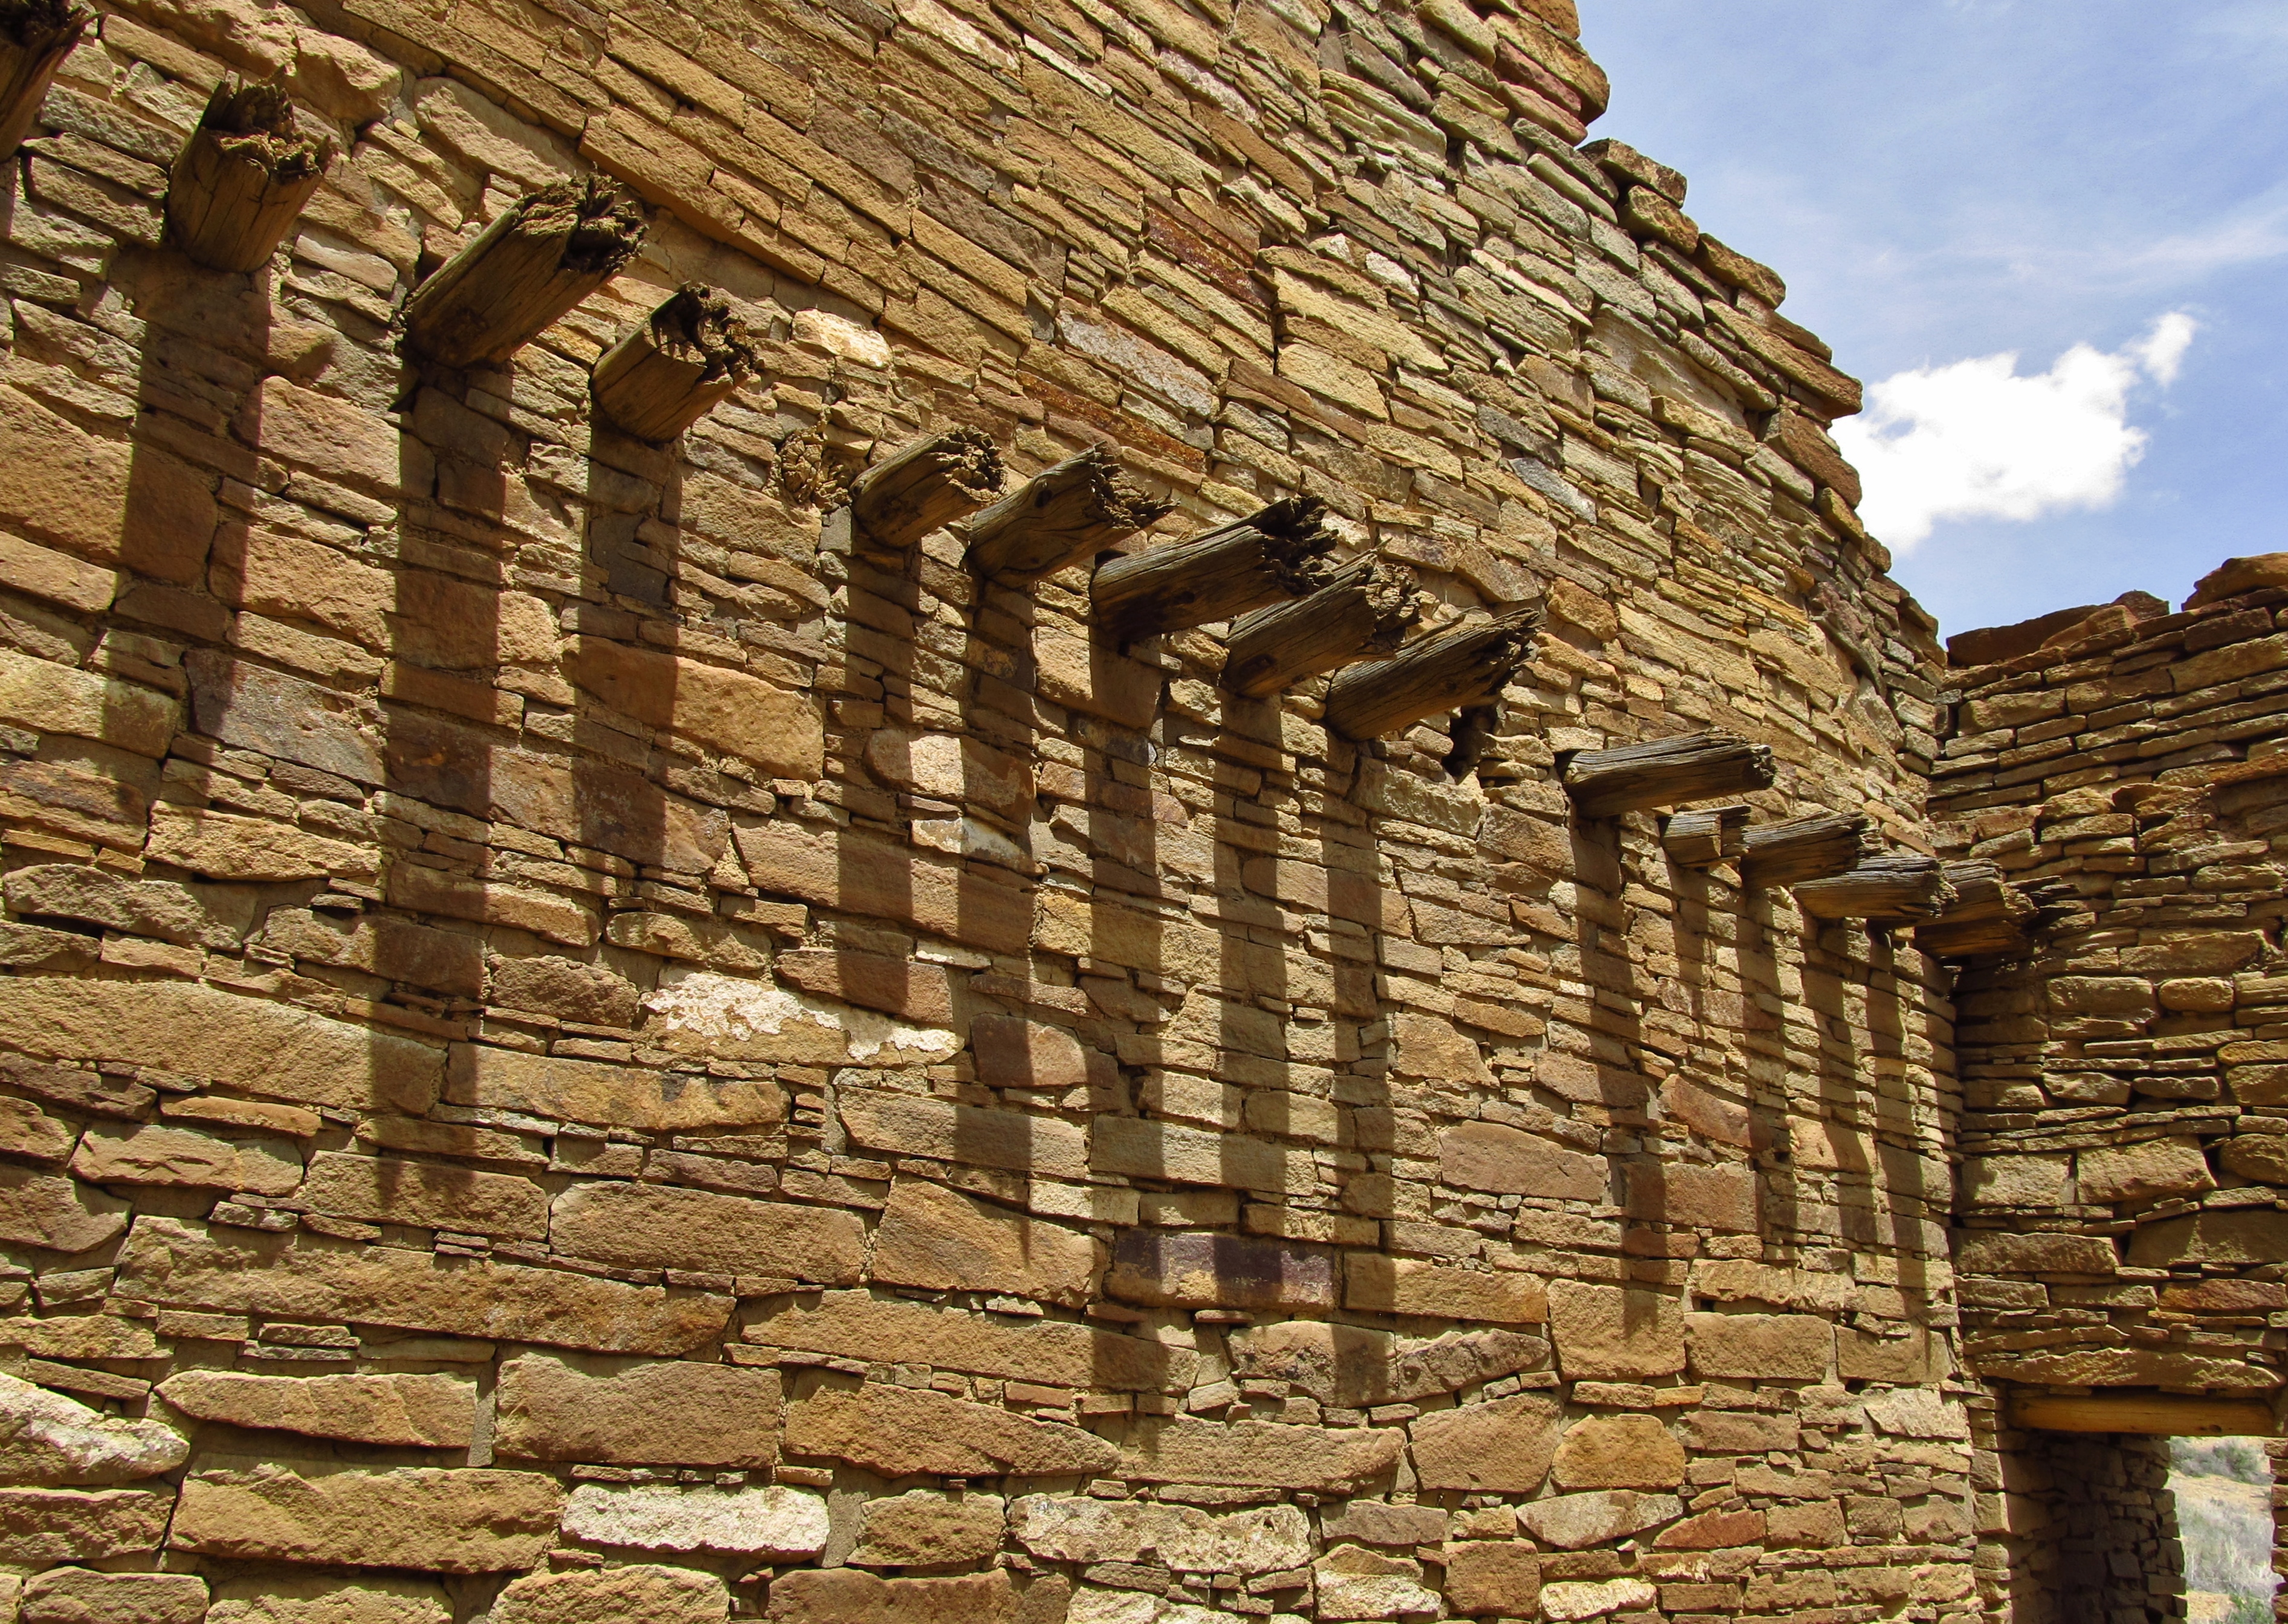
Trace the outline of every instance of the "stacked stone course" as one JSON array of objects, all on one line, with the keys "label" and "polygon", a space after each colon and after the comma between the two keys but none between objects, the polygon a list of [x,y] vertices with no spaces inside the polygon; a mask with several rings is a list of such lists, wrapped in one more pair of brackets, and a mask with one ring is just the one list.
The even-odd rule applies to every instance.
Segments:
[{"label": "stacked stone course", "polygon": [[[1952,672],[1947,699],[1958,709],[1933,784],[1934,831],[1942,846],[1997,863],[2049,914],[2032,952],[1977,964],[1958,985],[1955,1042],[1965,1091],[1958,1256],[1966,1356],[1980,1374],[2069,1414],[2079,1398],[2239,1397],[2235,1430],[2268,1433],[2288,1318],[2288,1003],[2281,928],[2288,906],[2288,754],[2282,747],[2288,693],[2288,557],[2234,559],[2203,581],[2178,614],[2148,595],[1956,640],[1982,661]],[[1993,1561],[2026,1596],[2055,1588],[2058,1532],[2090,1512],[2071,1498],[2083,1468],[2014,1426],[2006,1410],[1982,1419],[2000,1451],[1984,1522]],[[2173,1545],[2149,1505],[2147,1541]]]},{"label": "stacked stone course", "polygon": [[[1859,400],[1768,270],[1699,232],[1676,172],[1585,131],[1605,97],[1569,5],[1088,4],[759,7],[141,0],[106,9],[60,67],[9,173],[0,520],[0,1610],[235,1624],[521,1624],[766,1616],[790,1624],[1205,1624],[1210,1619],[1967,1619],[2002,1604],[1974,1565],[1973,1459],[1948,1247],[1954,1088],[1944,975],[1903,936],[1815,917],[1730,864],[1672,861],[1656,809],[1581,817],[1564,786],[1575,754],[1708,729],[1751,741],[1755,822],[1838,813],[1917,853],[1942,724],[1936,629],[1888,578],[1824,424]],[[1134,553],[1305,497],[1410,638],[1501,624],[1500,689],[1359,741],[1325,725],[1327,677],[1238,698],[1214,623],[1123,645],[1092,624],[1091,557],[1024,584],[975,569],[959,526],[885,543],[845,501],[905,447],[957,431],[965,502],[1099,450],[1105,543]],[[226,74],[281,86],[301,138],[338,149],[274,257],[250,274],[194,265],[167,231],[171,177]],[[734,383],[671,440],[629,439],[596,406],[593,368],[695,287]],[[527,213],[584,243],[568,310],[534,254],[465,353],[430,318]]]}]

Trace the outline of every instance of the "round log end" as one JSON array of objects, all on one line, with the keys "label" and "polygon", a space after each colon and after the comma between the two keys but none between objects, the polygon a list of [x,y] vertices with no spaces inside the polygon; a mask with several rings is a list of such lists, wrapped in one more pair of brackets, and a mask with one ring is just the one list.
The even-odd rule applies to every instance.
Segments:
[{"label": "round log end", "polygon": [[25,51],[40,52],[78,35],[96,20],[96,12],[73,0],[0,0],[0,34]]},{"label": "round log end", "polygon": [[701,382],[711,384],[722,378],[747,379],[761,370],[754,342],[729,301],[715,289],[697,282],[685,282],[671,299],[651,313],[651,341],[663,353],[699,368]]},{"label": "round log end", "polygon": [[519,230],[534,236],[563,238],[559,264],[565,271],[583,275],[600,277],[611,275],[630,261],[641,248],[647,229],[642,209],[633,197],[603,178],[593,176],[551,183],[526,195],[515,207],[520,217]]},{"label": "round log end", "polygon": [[974,499],[981,501],[999,493],[1005,480],[1005,470],[997,444],[985,430],[963,425],[949,431],[941,437],[940,466],[947,480]]},{"label": "round log end", "polygon": [[1362,654],[1387,654],[1398,648],[1419,621],[1423,613],[1422,594],[1418,579],[1410,573],[1378,558],[1366,561],[1361,590],[1372,619],[1372,630],[1361,648]]}]

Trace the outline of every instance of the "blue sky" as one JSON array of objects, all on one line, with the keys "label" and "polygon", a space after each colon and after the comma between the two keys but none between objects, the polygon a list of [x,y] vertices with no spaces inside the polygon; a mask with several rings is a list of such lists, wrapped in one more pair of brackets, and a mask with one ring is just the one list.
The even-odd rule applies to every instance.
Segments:
[{"label": "blue sky", "polygon": [[1873,386],[1854,446],[1869,479],[1868,517],[1895,552],[1895,574],[1954,632],[2142,589],[2175,602],[2224,557],[2288,550],[2288,0],[1580,0],[1585,42],[1614,81],[1612,109],[1593,127],[1686,172],[1688,211],[1705,230],[1777,268],[1791,286],[1785,312],[1830,341],[1840,365]]}]

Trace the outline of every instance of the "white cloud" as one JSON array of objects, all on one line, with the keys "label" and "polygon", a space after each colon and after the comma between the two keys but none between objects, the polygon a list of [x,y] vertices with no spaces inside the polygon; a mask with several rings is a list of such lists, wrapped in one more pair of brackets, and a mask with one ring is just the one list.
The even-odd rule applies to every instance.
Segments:
[{"label": "white cloud", "polygon": [[2171,312],[2160,318],[2151,333],[2144,339],[2129,346],[2128,353],[2134,354],[2147,375],[2165,387],[2174,383],[2185,354],[2197,329],[2197,323],[2184,312]]},{"label": "white cloud", "polygon": [[2173,381],[2198,325],[2189,315],[2174,311],[2160,318],[2149,335],[2110,353],[2077,344],[2042,375],[2019,376],[2017,353],[2006,353],[1899,373],[1870,386],[1866,413],[1834,425],[1835,438],[1862,474],[1866,492],[1860,515],[1871,530],[1895,549],[1905,550],[1927,538],[1938,521],[1982,518],[2029,520],[2062,510],[2104,508],[2119,495],[2127,471],[2142,457],[2149,436],[2127,422],[2130,392],[2141,375],[2164,387]]}]

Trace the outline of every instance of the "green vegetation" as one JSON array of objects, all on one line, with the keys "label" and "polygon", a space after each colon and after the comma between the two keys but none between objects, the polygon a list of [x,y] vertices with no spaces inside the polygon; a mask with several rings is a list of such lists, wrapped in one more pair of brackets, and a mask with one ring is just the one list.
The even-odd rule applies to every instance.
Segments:
[{"label": "green vegetation", "polygon": [[2173,1439],[2169,1486],[2173,1494],[2189,1598],[2205,1594],[2228,1598],[2222,1612],[2195,1607],[2193,1616],[2221,1624],[2272,1624],[2272,1596],[2278,1580],[2272,1571],[2273,1517],[2270,1504],[2272,1474],[2260,1441],[2250,1438],[2180,1438]]}]

